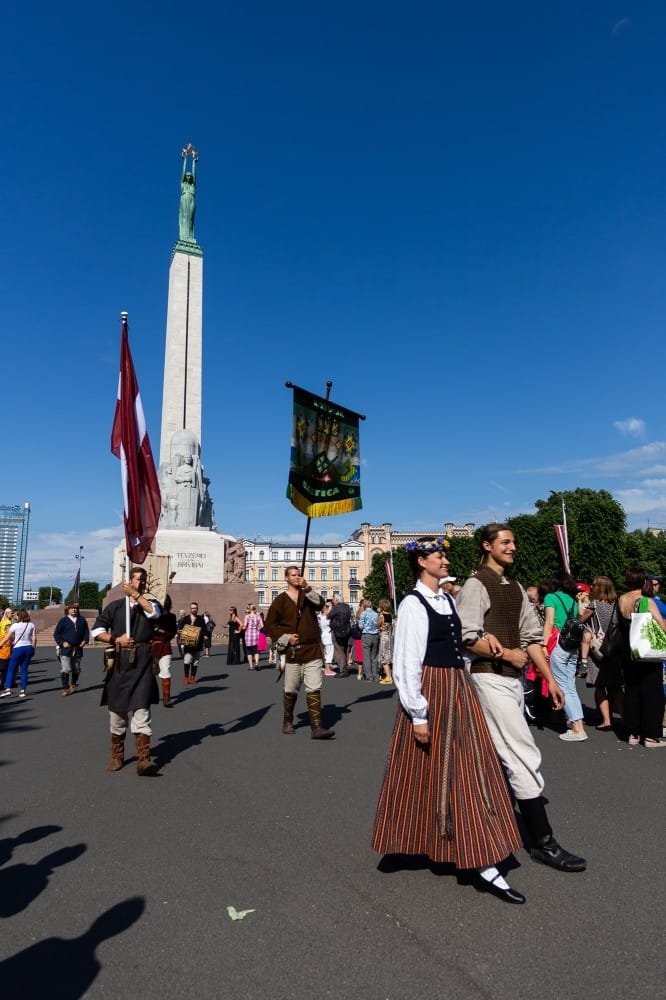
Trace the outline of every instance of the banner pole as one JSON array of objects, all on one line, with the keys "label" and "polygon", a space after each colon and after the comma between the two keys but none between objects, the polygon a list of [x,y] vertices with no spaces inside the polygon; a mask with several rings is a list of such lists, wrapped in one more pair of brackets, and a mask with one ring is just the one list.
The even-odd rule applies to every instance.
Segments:
[{"label": "banner pole", "polygon": [[[125,599],[126,634],[131,637],[130,627],[131,629],[130,620],[130,600],[128,595]],[[125,582],[129,584],[130,580],[130,558],[129,553],[126,553],[125,564]]]},{"label": "banner pole", "polygon": [[[307,552],[309,537],[311,522],[312,518],[308,515],[306,526],[300,576],[304,579],[305,568],[307,556]],[[326,382],[326,394],[324,398],[328,401],[330,398],[330,392],[333,384],[330,380]],[[292,383],[288,382],[286,384],[287,387],[292,387]]]}]

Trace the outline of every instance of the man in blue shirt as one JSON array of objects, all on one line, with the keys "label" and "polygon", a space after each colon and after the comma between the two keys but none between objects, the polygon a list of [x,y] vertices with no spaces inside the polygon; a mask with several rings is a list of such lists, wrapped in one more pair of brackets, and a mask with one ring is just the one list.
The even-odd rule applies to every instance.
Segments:
[{"label": "man in blue shirt", "polygon": [[378,681],[378,658],[379,642],[378,615],[372,608],[372,602],[368,599],[364,599],[363,604],[364,609],[360,616],[358,623],[362,631],[363,673],[364,681]]}]

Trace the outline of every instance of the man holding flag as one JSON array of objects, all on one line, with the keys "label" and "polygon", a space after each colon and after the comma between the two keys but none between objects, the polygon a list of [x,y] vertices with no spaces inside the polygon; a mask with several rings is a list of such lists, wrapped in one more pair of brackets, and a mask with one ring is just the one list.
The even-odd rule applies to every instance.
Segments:
[{"label": "man holding flag", "polygon": [[127,314],[123,313],[118,393],[111,440],[111,452],[121,460],[128,577],[123,584],[124,597],[108,604],[96,620],[92,632],[94,638],[113,644],[112,654],[109,659],[101,704],[109,707],[111,737],[111,758],[106,770],[117,771],[123,766],[125,740],[129,717],[132,712],[131,728],[136,740],[137,774],[152,775],[158,767],[150,758],[151,717],[150,706],[159,702],[159,694],[152,668],[153,663],[152,640],[154,621],[163,613],[159,603],[146,595],[147,573],[140,565],[130,569],[131,563],[143,564],[151,547],[158,525],[161,505],[160,491],[149,440],[137,381],[128,341]]}]

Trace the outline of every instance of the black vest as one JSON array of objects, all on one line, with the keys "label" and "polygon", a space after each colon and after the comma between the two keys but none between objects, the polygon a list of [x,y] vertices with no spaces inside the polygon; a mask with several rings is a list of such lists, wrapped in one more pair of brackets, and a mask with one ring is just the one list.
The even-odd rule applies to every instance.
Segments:
[{"label": "black vest", "polygon": [[427,611],[429,626],[427,644],[424,659],[424,664],[432,667],[464,668],[464,661],[462,655],[461,623],[456,611],[454,602],[445,594],[440,595],[439,599],[448,601],[452,612],[448,615],[441,615],[432,609],[429,602],[415,589],[412,593],[420,601]]}]

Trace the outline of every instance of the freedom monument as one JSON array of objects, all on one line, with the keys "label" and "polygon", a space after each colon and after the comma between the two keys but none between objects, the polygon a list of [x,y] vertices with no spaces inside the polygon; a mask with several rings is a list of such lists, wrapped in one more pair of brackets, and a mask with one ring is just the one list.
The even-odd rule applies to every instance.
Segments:
[{"label": "freedom monument", "polygon": [[[179,235],[172,252],[169,274],[161,429],[158,473],[162,506],[159,527],[153,544],[156,558],[149,556],[145,564],[149,572],[153,561],[153,576],[161,577],[159,590],[163,593],[168,579],[175,610],[194,599],[221,624],[229,603],[244,609],[245,603],[256,603],[255,589],[245,582],[245,560],[242,542],[217,530],[212,499],[209,492],[210,483],[201,460],[202,440],[202,347],[203,251],[195,236],[197,150],[190,144],[183,149],[178,223]],[[121,584],[125,555],[124,542],[114,553],[113,586]]]}]

